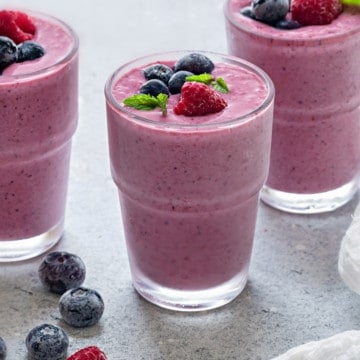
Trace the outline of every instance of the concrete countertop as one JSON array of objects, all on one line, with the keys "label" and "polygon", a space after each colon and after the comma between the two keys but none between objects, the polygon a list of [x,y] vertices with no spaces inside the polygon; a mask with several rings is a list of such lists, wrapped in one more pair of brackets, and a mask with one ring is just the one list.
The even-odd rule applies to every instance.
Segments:
[{"label": "concrete countertop", "polygon": [[6,340],[8,347],[8,360],[26,360],[24,339],[31,328],[45,322],[62,326],[68,333],[70,340],[69,354],[84,346],[97,345],[106,352],[110,360],[134,359],[155,360],[189,359],[194,360],[228,359],[251,360],[268,360],[294,346],[333,335],[346,330],[360,328],[360,297],[350,291],[341,280],[337,272],[337,256],[341,240],[351,221],[352,214],[359,201],[359,197],[334,213],[308,216],[285,214],[260,204],[253,255],[248,284],[240,296],[225,307],[207,312],[187,314],[163,310],[141,299],[132,288],[121,224],[117,193],[110,175],[107,146],[103,87],[108,76],[119,65],[135,57],[165,50],[196,49],[226,52],[226,48],[222,0],[112,0],[10,1],[0,0],[0,7],[12,5],[46,12],[61,18],[73,26],[80,38],[80,124],[74,140],[65,233],[62,240],[56,248],[76,253],[82,257],[87,266],[86,286],[97,289],[103,296],[106,308],[100,324],[91,328],[80,330],[69,327],[61,321],[57,306],[58,296],[44,292],[37,276],[37,270],[42,258],[16,264],[0,265],[0,335]]}]

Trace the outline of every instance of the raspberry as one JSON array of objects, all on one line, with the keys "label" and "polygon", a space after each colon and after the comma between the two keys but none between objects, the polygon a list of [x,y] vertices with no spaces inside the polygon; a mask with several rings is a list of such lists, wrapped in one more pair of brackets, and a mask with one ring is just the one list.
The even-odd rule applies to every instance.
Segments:
[{"label": "raspberry", "polygon": [[78,351],[69,357],[67,360],[107,360],[106,356],[98,347],[94,346],[89,346]]},{"label": "raspberry", "polygon": [[302,25],[325,25],[331,23],[342,11],[342,6],[340,0],[291,0],[291,9],[292,19],[298,21]]},{"label": "raspberry", "polygon": [[182,86],[181,93],[181,97],[178,103],[174,108],[174,112],[178,115],[193,116],[208,115],[206,114],[216,113],[224,109],[227,105],[226,101],[212,88],[202,83],[196,82],[187,82]]},{"label": "raspberry", "polygon": [[34,23],[28,15],[24,13],[16,11],[12,11],[2,10],[0,13],[0,35],[9,37],[17,44],[18,44],[24,41],[31,40],[36,30]]}]

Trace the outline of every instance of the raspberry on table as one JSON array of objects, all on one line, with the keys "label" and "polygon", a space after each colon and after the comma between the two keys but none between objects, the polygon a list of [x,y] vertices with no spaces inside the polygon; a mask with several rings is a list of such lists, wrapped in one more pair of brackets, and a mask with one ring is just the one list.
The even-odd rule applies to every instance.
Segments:
[{"label": "raspberry on table", "polygon": [[67,360],[107,360],[105,353],[95,346],[89,346],[78,351],[69,357]]},{"label": "raspberry on table", "polygon": [[35,25],[30,17],[26,14],[21,12],[15,11],[2,10],[0,13],[0,36],[6,36],[10,38],[17,44],[32,39],[34,35],[36,30]]}]

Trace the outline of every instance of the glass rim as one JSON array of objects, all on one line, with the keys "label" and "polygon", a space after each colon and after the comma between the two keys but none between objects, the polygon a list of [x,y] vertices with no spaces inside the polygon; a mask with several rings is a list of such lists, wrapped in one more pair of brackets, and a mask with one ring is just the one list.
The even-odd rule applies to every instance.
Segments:
[{"label": "glass rim", "polygon": [[74,57],[77,53],[79,48],[79,38],[77,34],[72,27],[65,22],[55,16],[44,13],[45,12],[24,9],[12,8],[6,8],[3,10],[14,11],[20,11],[30,15],[44,19],[48,19],[60,25],[68,32],[71,39],[73,40],[71,46],[70,50],[62,57],[58,60],[52,64],[38,70],[21,74],[11,75],[0,75],[0,84],[4,84],[16,80],[24,80],[38,76],[44,74],[52,72],[52,70],[63,64],[64,64]]},{"label": "glass rim", "polygon": [[[169,51],[154,53],[136,58],[125,63],[112,72],[106,82],[104,89],[106,101],[116,110],[127,115],[135,121],[142,124],[159,128],[180,129],[198,129],[227,127],[245,122],[270,106],[274,99],[275,93],[274,85],[271,79],[264,70],[253,64],[243,59],[230,55],[210,51],[200,50],[175,50]],[[233,64],[236,64],[258,75],[265,84],[267,88],[267,93],[266,97],[262,103],[252,110],[238,117],[228,120],[209,123],[183,124],[185,123],[168,123],[160,122],[156,120],[152,120],[140,115],[136,114],[128,107],[118,102],[113,95],[112,89],[114,84],[120,77],[120,73],[125,70],[131,70],[135,65],[139,66],[141,62],[148,60],[162,59],[161,57],[173,55],[176,56],[189,54],[195,52],[200,53],[211,57],[215,57],[223,59]],[[146,66],[146,62],[142,64]]]}]

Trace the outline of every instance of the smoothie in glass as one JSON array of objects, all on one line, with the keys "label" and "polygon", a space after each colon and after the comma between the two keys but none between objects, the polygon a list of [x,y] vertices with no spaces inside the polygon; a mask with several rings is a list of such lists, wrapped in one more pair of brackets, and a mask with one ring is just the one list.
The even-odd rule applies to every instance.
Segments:
[{"label": "smoothie in glass", "polygon": [[150,64],[158,62],[172,67],[175,61],[188,52],[171,52],[138,59],[121,67],[111,76],[106,85],[107,112],[109,143],[112,176],[118,187],[129,260],[134,286],[143,297],[160,306],[171,309],[189,311],[205,310],[226,304],[239,294],[246,284],[254,234],[259,192],[267,176],[272,126],[273,92],[272,83],[264,72],[248,63],[232,57],[210,53],[205,53],[216,65],[211,75],[224,78],[230,89],[229,93],[220,95],[228,102],[226,108],[216,113],[203,116],[175,115],[174,109],[181,95],[177,94],[169,96],[166,116],[158,109],[150,111],[137,110],[124,105],[123,100],[138,91],[144,81],[143,70]]},{"label": "smoothie in glass", "polygon": [[342,13],[329,24],[306,26],[290,30],[279,29],[241,14],[241,9],[250,4],[250,0],[227,0],[225,6],[226,27],[229,52],[252,62],[265,70],[274,82],[276,93],[273,136],[269,177],[260,198],[271,206],[290,212],[313,213],[333,210],[349,201],[358,190],[360,167],[360,68],[358,64],[360,53],[360,10],[344,6]]},{"label": "smoothie in glass", "polygon": [[46,52],[41,58],[12,64],[6,67],[0,76],[0,204],[0,261],[9,261],[22,260],[41,254],[55,244],[62,236],[69,169],[71,142],[77,123],[78,38],[69,27],[57,19],[39,13],[27,12],[37,28],[32,40],[41,45]]}]

